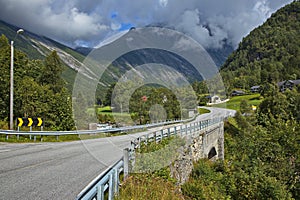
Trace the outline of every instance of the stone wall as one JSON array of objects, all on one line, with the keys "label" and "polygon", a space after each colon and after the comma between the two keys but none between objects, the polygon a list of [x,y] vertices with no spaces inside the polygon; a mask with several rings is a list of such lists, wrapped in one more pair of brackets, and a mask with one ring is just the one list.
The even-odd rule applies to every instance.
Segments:
[{"label": "stone wall", "polygon": [[224,127],[222,122],[217,126],[215,126],[207,130],[202,131],[192,137],[186,138],[186,144],[178,149],[178,153],[179,155],[175,161],[170,165],[170,169],[171,177],[176,179],[178,185],[182,185],[188,180],[189,176],[193,169],[193,163],[198,161],[200,159],[204,158],[208,158],[209,151],[214,147],[217,151],[217,155],[212,158],[212,160],[219,159],[224,159]]}]

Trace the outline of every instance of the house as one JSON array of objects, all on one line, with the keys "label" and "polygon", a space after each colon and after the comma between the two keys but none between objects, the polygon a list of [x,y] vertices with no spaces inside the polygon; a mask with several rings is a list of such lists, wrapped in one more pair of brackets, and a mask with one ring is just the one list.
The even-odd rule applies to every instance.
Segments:
[{"label": "house", "polygon": [[294,86],[296,86],[300,84],[300,79],[296,80],[288,80],[277,83],[278,86],[281,92],[283,92],[287,89],[288,89],[292,90]]},{"label": "house", "polygon": [[261,86],[252,86],[250,89],[250,90],[252,93],[256,93],[260,92]]},{"label": "house", "polygon": [[238,96],[245,95],[245,92],[241,90],[234,90],[231,94],[231,96]]},{"label": "house", "polygon": [[214,104],[222,102],[221,101],[221,100],[219,96],[215,95],[210,98],[210,103],[214,103]]}]

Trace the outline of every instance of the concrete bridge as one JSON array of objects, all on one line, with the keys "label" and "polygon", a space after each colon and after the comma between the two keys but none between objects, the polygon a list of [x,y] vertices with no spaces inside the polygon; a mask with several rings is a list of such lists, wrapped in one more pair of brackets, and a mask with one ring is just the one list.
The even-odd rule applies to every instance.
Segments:
[{"label": "concrete bridge", "polygon": [[[114,165],[120,161],[124,162],[124,149],[128,149],[132,147],[131,141],[141,142],[145,139],[145,135],[150,135],[156,132],[156,139],[160,138],[160,134],[167,135],[175,130],[173,127],[160,127],[152,128],[146,131],[134,134],[124,135],[114,137],[59,143],[25,143],[21,144],[11,143],[0,143],[0,174],[1,192],[0,199],[74,199],[79,197],[78,194],[89,186],[92,186],[93,181],[105,176],[115,166],[119,172],[127,170],[123,167],[116,166]],[[179,163],[185,164],[188,158],[198,158],[212,156],[213,159],[218,157],[222,158],[222,146],[216,139],[222,140],[217,134],[221,124],[216,124],[213,126],[205,127],[205,123],[201,123],[202,127],[202,131],[189,124],[180,124],[176,128],[176,133],[185,137],[186,132],[193,137],[186,137],[190,143],[191,151],[186,154],[179,154],[184,151],[185,145],[178,148],[179,153],[174,161],[178,160],[178,169],[180,169]],[[234,115],[234,111],[223,109],[211,108],[211,113],[200,115],[193,123],[200,125],[200,121]],[[108,182],[105,182],[103,189],[107,189]],[[176,165],[174,165],[174,176],[176,176]],[[191,130],[196,130],[194,135],[190,134]],[[213,156],[214,148],[216,151],[217,155]],[[182,125],[182,129],[180,132],[180,125]],[[116,188],[111,187],[111,191]]]},{"label": "concrete bridge", "polygon": [[[84,189],[77,197],[77,199],[104,199],[104,193],[108,190],[109,199],[113,199],[113,197],[118,191],[118,186],[121,181],[119,178],[121,173],[124,173],[125,178],[131,173],[143,173],[152,172],[166,167],[170,167],[171,177],[176,178],[178,184],[182,184],[186,182],[193,168],[193,162],[202,158],[215,159],[224,159],[224,117],[216,117],[214,118],[200,121],[196,120],[190,123],[177,125],[149,133],[138,137],[131,142],[131,147],[124,149],[124,154],[122,159],[121,159],[112,166],[104,173],[91,182],[90,186]],[[139,148],[152,142],[160,142],[165,138],[169,138],[172,137],[168,145],[154,152],[144,153],[140,153]]]}]

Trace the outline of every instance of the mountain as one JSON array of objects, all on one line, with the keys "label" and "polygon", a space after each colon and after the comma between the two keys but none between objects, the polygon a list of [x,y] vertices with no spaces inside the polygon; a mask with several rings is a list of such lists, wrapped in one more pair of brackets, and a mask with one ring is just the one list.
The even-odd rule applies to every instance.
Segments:
[{"label": "mountain", "polygon": [[74,79],[79,68],[83,65],[83,61],[85,56],[69,47],[66,46],[49,38],[35,34],[26,30],[23,34],[19,34],[16,38],[16,32],[19,28],[0,20],[0,35],[4,34],[9,40],[9,41],[14,40],[14,45],[16,49],[20,50],[26,54],[31,59],[44,59],[46,55],[55,50],[58,54],[64,64],[64,71],[62,75],[65,80],[70,91],[71,90]]},{"label": "mountain", "polygon": [[280,9],[275,13],[262,25],[253,30],[248,36],[244,38],[237,49],[229,57],[225,63],[221,68],[222,77],[229,92],[234,88],[239,88],[248,89],[255,85],[262,85],[266,83],[275,83],[286,80],[294,80],[300,78],[300,1],[295,1]]},{"label": "mountain", "polygon": [[[73,49],[49,38],[35,34],[26,30],[23,34],[21,34],[16,37],[16,32],[18,27],[5,23],[7,22],[0,21],[0,35],[3,34],[10,40],[14,40],[15,47],[27,54],[30,59],[42,59],[52,51],[55,50],[65,65],[65,70],[63,73],[63,78],[67,81],[69,90],[72,90],[72,85],[75,77],[80,67],[84,67],[83,60],[94,49],[86,47],[78,47]],[[150,49],[144,50],[134,51],[124,55],[112,63],[112,65],[108,67],[101,81],[102,89],[105,88],[115,82],[127,71],[137,66],[147,63],[155,63],[164,64],[172,67],[183,74],[191,82],[196,81],[201,81],[202,79],[201,75],[185,60],[179,56],[167,51],[161,51]],[[208,49],[207,51],[218,66],[221,65],[232,51],[232,47],[226,46],[222,49]],[[171,78],[175,79],[178,77],[173,77]]]}]

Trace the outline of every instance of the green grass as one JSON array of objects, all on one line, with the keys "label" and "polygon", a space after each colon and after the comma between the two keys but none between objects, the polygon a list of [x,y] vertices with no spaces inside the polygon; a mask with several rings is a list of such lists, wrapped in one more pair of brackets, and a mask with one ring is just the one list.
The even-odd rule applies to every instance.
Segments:
[{"label": "green grass", "polygon": [[212,107],[226,108],[236,110],[240,110],[240,104],[242,100],[247,100],[249,105],[252,105],[257,106],[261,103],[263,99],[261,98],[260,94],[253,94],[249,95],[237,96],[231,98],[228,102],[220,104],[217,104]]},{"label": "green grass", "polygon": [[111,107],[109,106],[104,106],[106,107],[101,107],[97,108],[97,113],[108,112],[112,112]]},{"label": "green grass", "polygon": [[[142,199],[140,200],[149,199],[170,199],[168,200],[184,199],[182,194],[179,192],[180,186],[176,185],[176,180],[170,176],[171,172],[169,167],[164,167],[153,172],[143,173],[138,173],[130,174],[130,177],[123,183],[119,194],[116,198],[118,200],[123,200]],[[148,145],[142,144],[140,149],[137,150],[138,154],[137,154],[135,167],[140,164],[139,159],[140,155],[142,158],[140,161],[148,163],[145,167],[155,164],[156,159],[152,160],[151,159],[152,154],[151,153],[160,151],[159,155],[170,152],[175,153],[169,149],[168,145],[174,146],[176,150],[179,146],[184,145],[184,141],[180,138],[176,137],[164,138],[160,143],[152,142],[148,143]],[[166,154],[162,157],[167,156]],[[138,171],[138,169],[134,169]],[[147,155],[149,156],[142,156]]]},{"label": "green grass", "polygon": [[132,174],[122,185],[119,195],[114,198],[117,200],[139,200],[152,199],[175,200],[181,200],[185,198],[181,195],[179,191],[180,187],[169,181],[159,176],[156,176],[152,174]]},{"label": "green grass", "polygon": [[198,108],[199,115],[200,114],[210,113],[210,110],[202,108]]}]

